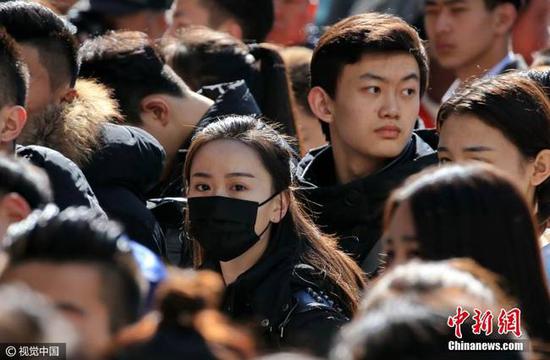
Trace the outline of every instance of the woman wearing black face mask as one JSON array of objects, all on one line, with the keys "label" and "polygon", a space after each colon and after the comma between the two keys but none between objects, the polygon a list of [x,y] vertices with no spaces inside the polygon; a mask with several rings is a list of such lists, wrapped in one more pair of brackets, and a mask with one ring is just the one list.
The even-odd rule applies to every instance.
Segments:
[{"label": "woman wearing black face mask", "polygon": [[231,117],[209,125],[195,136],[189,150],[184,171],[189,210],[186,226],[193,241],[195,266],[214,268],[221,272],[227,286],[223,309],[236,319],[254,323],[263,328],[267,347],[278,349],[284,347],[295,347],[321,354],[327,351],[334,332],[355,313],[360,292],[364,285],[362,273],[353,261],[338,249],[335,239],[321,233],[304,214],[292,191],[291,164],[293,153],[283,136],[259,120],[248,117]]}]

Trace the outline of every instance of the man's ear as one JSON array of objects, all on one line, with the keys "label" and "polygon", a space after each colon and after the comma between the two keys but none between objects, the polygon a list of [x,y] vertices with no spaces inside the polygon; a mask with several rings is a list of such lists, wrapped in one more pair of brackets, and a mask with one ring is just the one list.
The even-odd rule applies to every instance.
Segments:
[{"label": "man's ear", "polygon": [[290,195],[288,190],[287,190],[280,193],[274,200],[276,204],[273,209],[271,218],[270,219],[272,223],[279,223],[283,219],[287,212],[289,207],[290,199]]},{"label": "man's ear", "polygon": [[495,20],[495,32],[500,35],[505,35],[510,32],[511,32],[518,15],[516,8],[511,2],[505,2],[496,6],[494,10]]},{"label": "man's ear", "polygon": [[241,26],[236,20],[232,18],[229,18],[223,22],[216,30],[220,31],[225,32],[238,39],[243,40],[243,31]]},{"label": "man's ear", "polygon": [[63,90],[64,91],[62,95],[61,93],[60,100],[60,102],[63,103],[72,103],[78,96],[78,91],[74,88],[73,88],[70,87]]},{"label": "man's ear", "polygon": [[550,177],[550,149],[546,149],[539,152],[536,157],[534,163],[533,169],[533,173],[531,177],[531,185],[536,187],[541,184]]},{"label": "man's ear", "polygon": [[325,90],[318,86],[311,89],[308,95],[308,101],[311,109],[315,116],[322,121],[327,123],[331,123],[333,119],[333,102],[331,98],[325,91]]},{"label": "man's ear", "polygon": [[14,141],[19,136],[25,125],[27,120],[27,114],[25,109],[21,106],[10,106],[2,109],[1,113],[4,118],[3,126],[0,130],[0,143],[6,143]]},{"label": "man's ear", "polygon": [[143,98],[140,103],[140,115],[141,119],[144,123],[151,124],[159,125],[165,128],[169,123],[169,116],[170,108],[168,103],[162,95],[150,95]]},{"label": "man's ear", "polygon": [[30,214],[32,210],[27,202],[20,194],[16,193],[9,193],[0,198],[0,211],[2,212],[2,216],[6,218],[10,224],[13,223],[18,222],[26,218]]}]

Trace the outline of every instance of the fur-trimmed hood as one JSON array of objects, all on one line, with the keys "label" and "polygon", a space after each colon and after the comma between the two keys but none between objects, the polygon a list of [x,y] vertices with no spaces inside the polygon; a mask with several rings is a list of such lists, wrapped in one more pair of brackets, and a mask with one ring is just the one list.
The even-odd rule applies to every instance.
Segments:
[{"label": "fur-trimmed hood", "polygon": [[116,122],[121,122],[122,117],[119,111],[117,102],[113,98],[109,89],[93,80],[83,79],[78,79],[75,86],[77,95],[73,101],[56,106],[52,105],[40,114],[30,117],[17,142],[24,145],[42,145],[57,150],[82,168],[88,163],[93,153],[102,146],[101,135],[101,129],[105,123]]}]

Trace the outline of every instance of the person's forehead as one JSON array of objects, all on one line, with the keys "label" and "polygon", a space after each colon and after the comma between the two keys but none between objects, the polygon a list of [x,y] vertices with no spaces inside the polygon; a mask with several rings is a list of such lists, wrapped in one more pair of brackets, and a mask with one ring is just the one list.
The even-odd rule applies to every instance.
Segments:
[{"label": "person's forehead", "polygon": [[389,77],[399,77],[408,75],[412,73],[419,75],[420,71],[419,66],[414,56],[403,51],[404,52],[387,52],[367,53],[362,56],[358,62],[346,65],[344,68],[363,74],[364,73],[371,73],[379,75],[383,74]]},{"label": "person's forehead", "polygon": [[38,284],[43,282],[45,286],[54,286],[58,283],[62,282],[67,283],[82,284],[81,281],[85,279],[91,287],[95,281],[100,282],[101,270],[99,264],[88,262],[58,262],[36,259],[38,260],[31,260],[9,266],[5,274],[7,278],[18,280],[29,280]]},{"label": "person's forehead", "polygon": [[256,171],[260,171],[264,170],[260,155],[251,147],[239,141],[228,139],[222,139],[209,142],[198,149],[191,165],[192,171],[201,168],[214,166],[219,168],[224,171],[234,171],[236,166],[240,169],[252,169]]}]

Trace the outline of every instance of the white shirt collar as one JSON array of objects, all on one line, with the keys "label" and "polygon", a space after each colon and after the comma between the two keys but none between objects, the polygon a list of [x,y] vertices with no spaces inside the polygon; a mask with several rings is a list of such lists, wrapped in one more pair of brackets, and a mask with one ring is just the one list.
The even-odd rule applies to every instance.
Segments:
[{"label": "white shirt collar", "polygon": [[[513,52],[509,51],[503,59],[483,75],[482,78],[499,75],[505,68],[515,60],[515,55]],[[442,98],[442,102],[447,101],[458,89],[460,87],[461,81],[457,78],[451,85]]]}]

